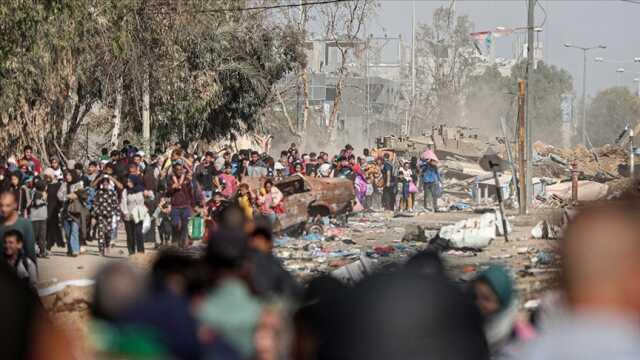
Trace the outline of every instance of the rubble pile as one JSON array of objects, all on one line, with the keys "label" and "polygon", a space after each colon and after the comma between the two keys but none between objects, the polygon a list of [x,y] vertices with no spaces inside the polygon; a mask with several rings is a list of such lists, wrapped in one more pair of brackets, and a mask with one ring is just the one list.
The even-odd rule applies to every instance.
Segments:
[{"label": "rubble pile", "polygon": [[601,147],[594,148],[590,151],[581,144],[572,149],[558,148],[538,141],[533,145],[536,152],[540,157],[534,164],[534,176],[561,178],[570,176],[570,165],[572,161],[576,161],[579,171],[586,177],[605,180],[609,180],[621,177],[628,176],[628,169],[627,165],[629,154],[627,150],[620,146],[607,144]]},{"label": "rubble pile", "polygon": [[382,213],[367,213],[350,218],[345,227],[334,222],[326,225],[322,234],[311,233],[298,237],[280,236],[274,240],[274,253],[282,260],[284,267],[300,280],[304,282],[320,274],[331,273],[347,282],[357,281],[359,275],[364,275],[385,264],[392,263],[399,263],[427,246],[427,234],[436,235],[417,225],[408,225],[404,227],[394,227],[390,226],[391,218]]}]

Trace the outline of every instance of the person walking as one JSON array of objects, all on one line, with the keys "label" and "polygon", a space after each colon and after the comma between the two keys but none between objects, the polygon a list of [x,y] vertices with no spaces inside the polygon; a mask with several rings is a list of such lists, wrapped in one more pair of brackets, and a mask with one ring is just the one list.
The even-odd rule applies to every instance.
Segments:
[{"label": "person walking", "polygon": [[401,210],[413,211],[413,200],[412,195],[415,191],[415,185],[413,182],[413,173],[410,167],[410,164],[407,160],[399,171],[399,178],[401,186],[401,197],[400,206]]},{"label": "person walking", "polygon": [[14,192],[5,192],[0,195],[0,248],[5,245],[3,240],[5,231],[16,230],[22,234],[24,244],[23,249],[25,254],[35,263],[37,263],[36,249],[33,233],[32,223],[19,215],[17,211],[17,203]]},{"label": "person walking", "polygon": [[112,225],[114,216],[116,216],[119,211],[119,207],[117,194],[115,190],[111,185],[111,181],[109,177],[103,176],[99,182],[92,208],[92,218],[96,224],[96,235],[95,237],[98,241],[99,252],[103,255],[108,255],[113,230]]},{"label": "person walking", "polygon": [[50,251],[54,245],[61,247],[65,246],[60,224],[60,215],[63,203],[58,199],[57,194],[62,184],[56,176],[55,170],[51,168],[47,168],[44,172],[44,178],[47,183],[46,190],[47,214],[46,231],[47,241],[46,245],[47,251]]},{"label": "person walking", "polygon": [[124,221],[129,255],[133,255],[137,252],[144,253],[143,221],[148,212],[145,203],[145,196],[154,196],[149,192],[145,192],[141,176],[129,175],[127,181],[127,185],[122,195],[121,204],[121,209]]},{"label": "person walking", "polygon": [[23,249],[24,243],[23,234],[19,231],[14,229],[5,232],[3,236],[4,248],[4,256],[5,260],[14,271],[19,279],[25,281],[30,287],[35,288],[38,280],[38,274],[35,262],[25,255]]},{"label": "person walking", "polygon": [[64,174],[64,180],[57,194],[58,199],[63,203],[62,214],[63,228],[65,232],[67,240],[67,256],[76,257],[80,252],[80,238],[81,214],[84,206],[80,198],[85,194],[83,191],[83,183],[78,173],[74,170],[67,170]]},{"label": "person walking", "polygon": [[423,204],[426,211],[428,208],[428,198],[431,197],[432,206],[432,210],[437,213],[438,209],[437,202],[439,196],[441,179],[438,167],[439,161],[432,150],[428,149],[423,155],[420,165],[422,176],[424,195]]},{"label": "person walking", "polygon": [[193,182],[191,176],[185,172],[183,165],[180,161],[176,161],[173,165],[172,170],[173,174],[169,180],[167,196],[171,198],[171,218],[173,230],[173,242],[176,243],[181,247],[185,247],[188,228],[188,221],[191,215],[196,202],[193,186]]},{"label": "person walking", "polygon": [[30,202],[28,208],[28,215],[34,231],[35,241],[38,247],[38,257],[45,258],[48,256],[47,251],[47,218],[48,214],[47,203],[47,183],[43,180],[38,180],[35,185],[30,196]]},{"label": "person walking", "polygon": [[259,206],[259,210],[262,216],[268,220],[271,225],[275,224],[277,217],[277,211],[280,204],[283,198],[282,194],[278,188],[274,186],[272,181],[268,179],[264,183],[263,187],[260,191],[257,202]]},{"label": "person walking", "polygon": [[383,156],[384,161],[382,166],[383,182],[382,200],[384,209],[388,211],[393,211],[395,207],[395,186],[394,169],[391,163],[389,154],[385,153]]}]

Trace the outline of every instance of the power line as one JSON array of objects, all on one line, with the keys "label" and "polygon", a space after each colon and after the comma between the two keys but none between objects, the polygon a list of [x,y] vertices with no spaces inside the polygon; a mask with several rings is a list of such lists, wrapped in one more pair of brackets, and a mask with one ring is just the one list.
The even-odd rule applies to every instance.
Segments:
[{"label": "power line", "polygon": [[321,5],[344,2],[348,1],[350,0],[320,0],[318,1],[308,2],[304,2],[296,4],[282,4],[266,6],[244,7],[227,8],[207,9],[200,10],[191,12],[195,13],[216,13],[237,12],[241,12],[259,10],[267,10],[285,8],[301,7],[310,6]]},{"label": "power line", "polygon": [[536,5],[538,5],[542,11],[544,15],[544,18],[542,24],[539,25],[538,28],[543,28],[547,20],[547,12],[540,0],[536,0]]}]

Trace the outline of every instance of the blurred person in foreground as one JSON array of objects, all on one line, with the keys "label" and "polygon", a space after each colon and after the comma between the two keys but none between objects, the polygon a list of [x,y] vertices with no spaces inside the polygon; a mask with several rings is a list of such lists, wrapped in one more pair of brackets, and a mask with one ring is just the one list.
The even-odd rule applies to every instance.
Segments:
[{"label": "blurred person in foreground", "polygon": [[62,360],[78,358],[74,356],[69,340],[64,332],[53,324],[42,307],[37,294],[22,280],[17,277],[7,264],[0,262],[0,316],[2,320],[0,324],[0,359],[19,359]]},{"label": "blurred person in foreground", "polygon": [[18,214],[16,196],[11,192],[5,192],[0,194],[0,246],[4,247],[4,233],[10,230],[18,230],[22,235],[24,243],[23,250],[26,256],[30,258],[33,262],[37,264],[36,250],[36,246],[33,234],[33,228],[31,222]]},{"label": "blurred person in foreground", "polygon": [[618,200],[590,205],[580,211],[568,227],[560,244],[563,270],[562,286],[569,313],[567,317],[546,329],[537,340],[529,344],[517,358],[524,359],[638,359],[640,355],[640,224],[638,220],[640,213],[640,199],[636,193],[630,193]]},{"label": "blurred person in foreground", "polygon": [[263,308],[259,300],[253,295],[249,286],[248,237],[241,231],[232,231],[224,227],[209,236],[205,257],[210,272],[213,279],[213,287],[203,301],[197,313],[198,318],[207,328],[220,335],[230,343],[245,360],[254,356],[256,351],[254,339]]},{"label": "blurred person in foreground", "polygon": [[18,277],[35,289],[37,284],[38,278],[37,269],[35,263],[28,257],[24,254],[23,245],[24,247],[22,233],[14,229],[4,232],[3,240],[4,244],[4,257],[7,262],[15,271]]},{"label": "blurred person in foreground", "polygon": [[534,338],[536,333],[533,328],[519,311],[519,302],[514,282],[507,269],[499,265],[490,265],[489,268],[479,273],[471,283],[471,289],[477,305],[484,318],[485,335],[493,358],[501,358],[514,351],[513,349]]},{"label": "blurred person in foreground", "polygon": [[255,295],[252,277],[252,262],[250,254],[249,238],[238,220],[244,217],[241,209],[231,206],[223,214],[219,229],[211,234],[208,240],[205,261],[208,266],[213,286],[201,303],[197,311],[197,316],[204,326],[229,344],[238,354],[243,359],[269,360],[281,358],[285,351],[285,327],[282,311],[278,305],[264,302]]},{"label": "blurred person in foreground", "polygon": [[323,311],[320,329],[324,332],[321,337],[322,343],[317,346],[317,356],[302,357],[306,359],[313,358],[323,360],[357,359],[368,360],[397,359],[410,360],[427,359],[468,360],[483,360],[489,358],[488,348],[483,332],[481,315],[471,300],[454,284],[444,276],[420,274],[413,271],[402,270],[386,274],[377,274],[365,279],[344,294],[341,298]]},{"label": "blurred person in foreground", "polygon": [[253,284],[257,293],[264,297],[275,297],[285,301],[296,301],[302,296],[302,289],[295,279],[284,267],[280,259],[273,255],[273,235],[270,227],[267,221],[257,222],[251,236],[249,244],[250,248],[250,257],[252,268],[252,274]]}]

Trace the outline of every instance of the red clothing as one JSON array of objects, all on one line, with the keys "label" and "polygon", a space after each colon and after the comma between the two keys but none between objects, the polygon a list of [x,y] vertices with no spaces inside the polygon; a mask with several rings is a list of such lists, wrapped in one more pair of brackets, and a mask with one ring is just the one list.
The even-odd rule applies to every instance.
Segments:
[{"label": "red clothing", "polygon": [[184,180],[180,188],[176,189],[172,187],[175,178],[176,177],[172,178],[170,186],[168,190],[168,194],[171,198],[171,206],[174,208],[191,208],[195,206],[195,200],[193,195],[193,191],[191,183],[189,180]]},{"label": "red clothing", "polygon": [[220,180],[224,183],[224,188],[221,192],[221,193],[225,198],[229,198],[236,192],[238,185],[237,179],[232,175],[224,173],[219,175]]},{"label": "red clothing", "polygon": [[36,157],[32,155],[31,158],[29,158],[23,157],[22,160],[24,160],[28,162],[32,168],[32,170],[36,176],[42,173],[42,168],[40,160],[36,158]]}]

